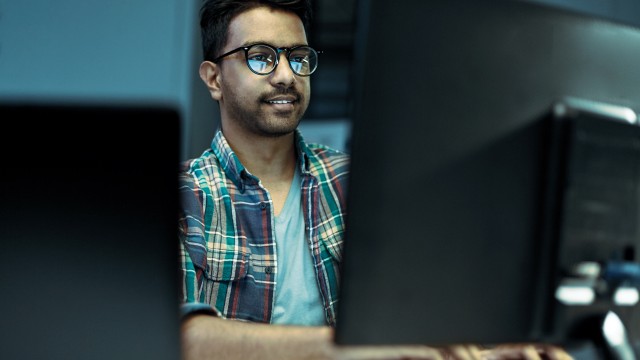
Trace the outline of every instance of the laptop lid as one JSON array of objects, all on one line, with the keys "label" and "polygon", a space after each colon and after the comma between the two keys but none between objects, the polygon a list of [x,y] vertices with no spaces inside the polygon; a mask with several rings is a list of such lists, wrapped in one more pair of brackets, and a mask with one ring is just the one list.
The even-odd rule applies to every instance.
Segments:
[{"label": "laptop lid", "polygon": [[179,359],[179,331],[176,223],[177,219],[177,170],[179,154],[180,116],[175,109],[154,105],[68,104],[2,103],[0,107],[0,155],[2,159],[0,181],[0,359]]}]

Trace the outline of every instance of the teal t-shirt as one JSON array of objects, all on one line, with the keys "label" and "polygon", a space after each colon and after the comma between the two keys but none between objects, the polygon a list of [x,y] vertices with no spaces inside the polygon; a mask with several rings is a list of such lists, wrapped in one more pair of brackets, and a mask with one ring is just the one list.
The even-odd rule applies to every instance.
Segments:
[{"label": "teal t-shirt", "polygon": [[304,231],[305,227],[301,203],[301,177],[297,168],[283,208],[275,220],[276,238],[277,267],[275,303],[271,323],[276,324],[299,325],[326,325],[325,315],[317,282],[309,243]]}]

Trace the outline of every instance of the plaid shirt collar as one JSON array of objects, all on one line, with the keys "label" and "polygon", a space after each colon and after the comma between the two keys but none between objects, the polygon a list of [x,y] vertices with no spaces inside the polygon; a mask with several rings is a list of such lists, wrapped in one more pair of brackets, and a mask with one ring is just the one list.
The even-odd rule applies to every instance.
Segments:
[{"label": "plaid shirt collar", "polygon": [[[246,169],[228,143],[222,131],[218,130],[213,139],[211,145],[211,149],[218,160],[222,169],[238,188],[241,192],[247,184],[255,185],[259,180]],[[296,146],[297,160],[302,175],[309,175],[311,172],[310,168],[309,155],[312,155],[300,131],[296,128],[294,136],[294,142]]]}]

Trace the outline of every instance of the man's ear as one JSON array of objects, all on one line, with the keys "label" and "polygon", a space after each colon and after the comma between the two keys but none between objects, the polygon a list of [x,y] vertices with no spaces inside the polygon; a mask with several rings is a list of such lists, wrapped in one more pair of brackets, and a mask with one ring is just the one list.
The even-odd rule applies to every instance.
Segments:
[{"label": "man's ear", "polygon": [[222,98],[222,93],[220,83],[221,79],[220,68],[217,64],[209,61],[203,61],[200,65],[199,69],[199,73],[200,77],[207,87],[208,88],[212,98],[217,101],[220,101]]}]

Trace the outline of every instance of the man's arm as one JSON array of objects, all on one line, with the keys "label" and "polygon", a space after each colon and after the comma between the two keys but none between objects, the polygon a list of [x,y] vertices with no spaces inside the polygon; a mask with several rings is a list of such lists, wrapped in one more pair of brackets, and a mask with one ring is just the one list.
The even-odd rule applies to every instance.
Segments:
[{"label": "man's arm", "polygon": [[314,359],[333,359],[332,329],[328,327],[283,326],[227,320],[212,316],[199,314],[190,316],[183,321],[182,328],[182,346],[183,360],[228,359],[258,360],[271,359],[287,360]]},{"label": "man's arm", "polygon": [[306,326],[286,326],[228,320],[205,314],[194,314],[182,321],[182,360],[233,359],[251,360],[255,359],[300,360],[308,359],[321,360],[389,360],[400,359],[443,360],[444,358],[465,360],[480,359],[467,351],[448,351],[448,356],[443,356],[441,350],[425,346],[358,346],[338,347],[333,342],[333,329],[327,326],[310,327]]},{"label": "man's arm", "polygon": [[446,359],[459,360],[515,359],[530,360],[550,359],[555,360],[573,360],[564,350],[554,346],[526,344],[507,346],[481,350],[475,346],[452,346],[444,352],[440,349],[423,346],[362,346],[338,347],[333,344],[333,329],[329,327],[284,326],[244,322],[223,319],[209,315],[190,315],[182,323],[182,360],[233,359],[251,360],[256,359],[301,360],[305,359],[330,360],[384,360],[405,359],[442,360]]},{"label": "man's arm", "polygon": [[[242,360],[268,360],[272,359],[283,360],[384,360],[404,359],[443,360],[442,355],[438,350],[424,346],[389,346],[338,347],[333,344],[333,329],[327,326],[310,327],[304,326],[287,326],[245,322],[224,319],[209,315],[197,314],[183,320],[182,329],[182,360],[205,360],[209,359]],[[460,360],[468,360],[463,356]]]}]

